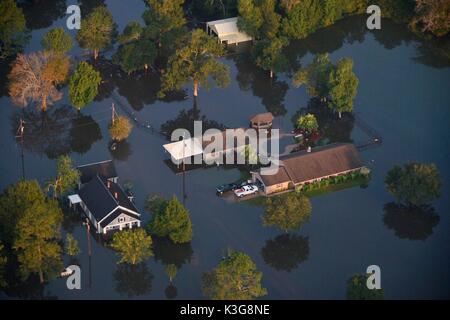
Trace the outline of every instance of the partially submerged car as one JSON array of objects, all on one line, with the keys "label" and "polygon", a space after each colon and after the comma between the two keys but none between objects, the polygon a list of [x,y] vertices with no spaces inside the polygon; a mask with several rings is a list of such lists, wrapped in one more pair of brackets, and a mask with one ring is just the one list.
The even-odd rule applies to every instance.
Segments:
[{"label": "partially submerged car", "polygon": [[247,184],[249,185],[245,185],[240,188],[234,190],[234,194],[238,197],[241,198],[245,196],[251,195],[257,193],[259,189],[258,188],[256,185],[252,184]]},{"label": "partially submerged car", "polygon": [[237,184],[231,183],[229,184],[225,184],[220,186],[216,188],[216,193],[219,195],[221,195],[226,192],[231,191],[239,187]]}]

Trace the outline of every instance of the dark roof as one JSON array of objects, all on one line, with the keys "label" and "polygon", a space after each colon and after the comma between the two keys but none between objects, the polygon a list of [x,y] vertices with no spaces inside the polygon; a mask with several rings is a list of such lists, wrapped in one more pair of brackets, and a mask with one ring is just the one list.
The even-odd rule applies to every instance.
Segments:
[{"label": "dark roof", "polygon": [[104,179],[109,179],[117,177],[116,169],[113,160],[107,160],[99,162],[83,165],[77,167],[81,174],[80,181],[83,185],[91,180],[97,175]]},{"label": "dark roof", "polygon": [[271,112],[267,112],[265,113],[261,113],[254,116],[249,120],[253,123],[268,123],[273,121],[273,115]]},{"label": "dark roof", "polygon": [[351,170],[357,169],[362,167],[363,163],[355,146],[349,143],[338,143],[312,149],[311,152],[303,151],[297,152],[280,157],[280,164],[285,170],[278,170],[278,174],[262,176],[261,177],[266,185],[272,185],[283,182],[291,181],[295,184]]},{"label": "dark roof", "polygon": [[120,187],[119,185],[111,181],[105,181],[97,175],[93,179],[83,186],[79,192],[79,195],[97,221],[99,221],[115,209],[120,206],[137,213],[138,211],[132,202],[128,198],[124,191]]},{"label": "dark roof", "polygon": [[100,224],[102,228],[108,225],[114,220],[122,213],[132,217],[136,219],[140,220],[140,216],[136,214],[133,214],[125,210],[120,210],[122,209],[118,208],[105,219],[100,223]]}]

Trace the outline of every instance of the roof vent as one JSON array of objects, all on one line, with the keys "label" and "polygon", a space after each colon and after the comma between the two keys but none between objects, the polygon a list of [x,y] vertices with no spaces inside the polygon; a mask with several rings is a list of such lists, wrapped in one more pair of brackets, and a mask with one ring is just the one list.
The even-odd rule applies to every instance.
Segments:
[{"label": "roof vent", "polygon": [[107,184],[108,190],[111,186],[110,181],[108,179]]},{"label": "roof vent", "polygon": [[114,192],[114,196],[117,200],[118,198],[118,193],[116,192]]},{"label": "roof vent", "polygon": [[308,145],[307,152],[310,153],[311,153],[311,149],[312,150],[310,145],[309,147]]}]

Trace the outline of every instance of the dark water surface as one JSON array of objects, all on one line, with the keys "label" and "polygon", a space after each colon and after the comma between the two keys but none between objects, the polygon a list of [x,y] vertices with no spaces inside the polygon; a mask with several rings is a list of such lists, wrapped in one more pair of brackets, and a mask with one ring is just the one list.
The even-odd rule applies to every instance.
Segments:
[{"label": "dark water surface", "polygon": [[[450,219],[449,214],[450,150],[450,62],[440,56],[448,43],[431,43],[416,39],[405,27],[384,20],[381,32],[366,33],[364,17],[352,17],[290,46],[287,53],[293,66],[308,63],[316,52],[330,52],[333,62],[342,57],[351,57],[360,83],[355,105],[355,113],[383,136],[382,146],[361,152],[365,162],[372,168],[373,176],[368,188],[352,188],[312,199],[313,211],[311,220],[296,233],[288,235],[261,225],[263,208],[245,203],[231,203],[215,196],[214,186],[239,179],[240,171],[213,168],[190,171],[186,178],[187,196],[186,203],[194,223],[194,239],[190,245],[176,246],[155,238],[155,255],[147,263],[136,268],[117,265],[116,253],[93,240],[93,255],[89,264],[85,230],[77,219],[66,219],[65,228],[76,235],[82,250],[79,260],[82,270],[82,291],[68,291],[64,280],[54,280],[36,295],[64,299],[128,298],[147,299],[164,299],[169,281],[164,272],[164,264],[175,263],[181,268],[174,281],[178,298],[201,299],[201,275],[215,266],[229,248],[248,253],[263,273],[263,284],[268,290],[268,299],[345,299],[346,282],[351,275],[364,272],[369,264],[379,265],[386,298],[450,298]],[[183,122],[197,112],[206,119],[229,127],[246,126],[251,115],[268,110],[277,115],[275,125],[287,131],[292,128],[291,116],[308,105],[309,99],[304,89],[292,88],[289,72],[280,75],[273,81],[247,61],[244,55],[229,55],[224,61],[231,69],[231,85],[225,89],[202,90],[194,111],[190,87],[162,102],[156,99],[159,82],[157,76],[149,75],[129,79],[104,72],[105,84],[98,100],[82,110],[81,117],[68,104],[66,88],[64,99],[50,109],[45,119],[29,110],[26,114],[25,161],[26,177],[44,181],[55,174],[55,157],[68,151],[78,164],[115,158],[120,182],[132,181],[138,207],[142,209],[146,195],[157,192],[182,198],[182,178],[171,171],[163,162],[167,157],[163,150],[164,139],[143,128],[136,128],[128,140],[112,155],[108,148],[110,142],[107,130],[112,102],[123,102],[124,108],[117,107],[120,114],[134,109],[136,117],[158,128],[168,121]],[[443,182],[442,197],[432,204],[434,212],[404,214],[384,188],[383,178],[391,166],[410,161],[435,163],[439,168]],[[6,75],[2,74],[0,105],[0,185],[1,189],[21,178],[20,148],[14,137],[19,111],[5,94],[4,81]],[[32,18],[32,39],[25,51],[39,50],[41,37],[51,27],[64,25],[65,1],[55,1],[59,6],[28,8],[28,14]],[[121,31],[131,19],[139,19],[144,7],[142,0],[118,1],[106,1]],[[335,122],[329,140],[359,142],[366,138],[350,118],[342,123]],[[36,296],[32,288],[18,288],[3,298]],[[71,54],[78,55],[83,52],[76,47]],[[145,221],[150,217],[142,212]]]}]

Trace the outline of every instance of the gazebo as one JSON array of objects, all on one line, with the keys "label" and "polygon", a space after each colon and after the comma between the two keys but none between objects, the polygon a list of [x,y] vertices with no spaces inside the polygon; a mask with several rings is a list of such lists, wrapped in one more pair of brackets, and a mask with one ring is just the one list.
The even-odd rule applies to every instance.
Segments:
[{"label": "gazebo", "polygon": [[266,113],[261,113],[254,116],[250,119],[250,123],[252,128],[257,129],[268,129],[272,127],[273,117],[272,113],[268,112]]}]

